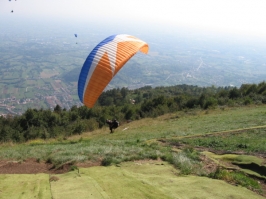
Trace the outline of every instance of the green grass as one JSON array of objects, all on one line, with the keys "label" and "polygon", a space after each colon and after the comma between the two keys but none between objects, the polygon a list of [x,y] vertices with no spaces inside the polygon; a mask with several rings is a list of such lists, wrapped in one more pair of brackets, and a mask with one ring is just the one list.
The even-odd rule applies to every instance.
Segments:
[{"label": "green grass", "polygon": [[258,193],[262,193],[262,191],[260,185],[257,180],[251,178],[247,176],[242,172],[237,171],[237,172],[228,171],[224,169],[217,169],[215,172],[210,174],[209,176],[212,178],[224,180],[233,184],[240,185],[248,188],[258,192]]},{"label": "green grass", "polygon": [[29,158],[35,158],[44,161],[48,161],[52,163],[56,166],[60,165],[66,162],[83,162],[88,160],[92,161],[96,161],[102,158],[109,158],[112,163],[119,163],[123,161],[129,161],[139,159],[156,159],[160,154],[159,150],[160,146],[156,143],[151,146],[144,143],[137,143],[137,140],[133,141],[127,140],[116,140],[108,139],[103,137],[91,140],[84,139],[81,141],[75,141],[48,143],[47,144],[34,142],[27,145],[18,145],[10,147],[3,147],[0,153],[1,159],[6,159],[21,160]]},{"label": "green grass", "polygon": [[203,166],[201,162],[200,161],[200,153],[192,148],[185,148],[185,149],[177,153],[173,153],[172,156],[172,160],[170,161],[174,166],[180,170],[180,173],[186,175],[191,174],[195,174],[201,176],[206,175],[206,173],[203,169],[202,166]]},{"label": "green grass", "polygon": [[[106,127],[95,131],[72,137],[66,140],[61,138],[50,140],[36,140],[23,144],[17,144],[9,143],[0,145],[0,159],[17,160],[24,160],[30,158],[35,158],[39,161],[45,161],[53,164],[56,168],[66,163],[89,162],[101,162],[102,165],[111,167],[100,167],[101,172],[106,173],[111,169],[118,173],[117,169],[121,168],[113,165],[119,165],[124,162],[130,162],[138,160],[156,159],[160,158],[174,165],[178,170],[173,170],[177,175],[186,174],[206,175],[199,160],[199,154],[193,149],[193,146],[215,147],[222,150],[242,150],[248,153],[257,152],[265,153],[265,128],[256,128],[266,125],[266,106],[260,106],[258,107],[243,107],[228,109],[219,109],[204,111],[194,110],[169,114],[156,118],[146,118],[141,120],[123,124],[112,134],[109,133],[109,129]],[[144,198],[156,198],[151,191],[146,191],[138,184],[126,193],[133,193],[133,190],[141,190],[141,196],[137,195],[135,197]],[[172,151],[172,147],[169,143],[173,144],[182,142],[188,144],[192,147],[181,152]],[[165,183],[161,191],[156,193],[158,198],[168,198],[164,194],[170,184]],[[244,163],[248,161],[259,161],[248,157],[243,157],[239,159],[230,156],[224,158],[234,159],[236,161]],[[104,181],[105,177],[101,180],[98,176],[93,177],[94,172],[99,174],[96,170],[88,175],[99,183]],[[112,186],[107,181],[105,186],[104,184],[99,185],[103,190],[110,189],[106,186]],[[233,133],[229,131],[239,130],[244,128],[254,128],[237,133]],[[141,180],[141,175],[134,173],[130,179],[134,181],[136,174]],[[126,178],[126,181],[120,182],[125,184],[128,182],[130,187],[133,182]],[[233,198],[246,198],[245,194],[241,191],[241,197],[234,196]],[[127,172],[120,174],[112,174],[109,178],[114,179],[115,175],[121,175]],[[156,142],[160,139],[169,141],[165,143]],[[217,136],[213,135],[201,137],[210,133],[217,133]],[[73,177],[72,173],[59,176],[59,179],[64,178],[64,175],[69,175]],[[59,180],[52,183],[56,184],[65,183]],[[249,183],[247,187],[252,186],[256,189],[256,185]],[[58,191],[59,199],[63,193],[62,191]],[[81,178],[81,183],[86,183],[85,179]],[[177,195],[172,189],[167,191]],[[70,192],[72,188],[67,189],[66,193]],[[206,186],[203,190],[210,191]],[[235,178],[243,179],[242,177],[236,176]],[[76,182],[79,176],[76,176],[77,179],[72,179]],[[61,184],[58,188],[64,189]],[[95,194],[101,192],[100,188]],[[149,180],[148,184],[154,182]],[[147,186],[146,189],[153,189]],[[190,181],[186,183],[194,184]],[[104,191],[102,197],[105,198]],[[205,177],[200,179],[204,181]],[[212,197],[216,198],[214,194]]]},{"label": "green grass", "polygon": [[[24,144],[12,144],[10,147],[7,143],[0,148],[0,159],[6,159],[21,160],[29,158],[35,158],[45,161],[48,159],[55,164],[60,164],[70,161],[78,162],[76,161],[96,160],[109,157],[112,158],[112,162],[116,163],[138,159],[153,158],[167,156],[171,149],[152,141],[163,138],[177,138],[178,141],[185,136],[190,135],[197,135],[220,131],[251,127],[255,127],[266,123],[266,106],[259,107],[251,107],[237,108],[225,110],[212,110],[207,113],[203,111],[180,112],[166,115],[156,118],[147,118],[129,123],[123,124],[112,134],[109,133],[109,129],[106,127],[93,132],[73,137],[68,140],[60,140],[34,141]],[[222,137],[192,138],[183,139],[185,142],[195,146],[199,143],[208,143],[205,145],[215,144],[222,145],[222,149],[234,150],[238,149],[238,144],[246,144],[247,148],[241,148],[241,150],[266,152],[265,145],[266,138],[264,137],[265,129],[257,129],[239,134],[226,134]]]},{"label": "green grass", "polygon": [[[183,143],[188,144],[192,146],[200,146],[214,149],[218,150],[235,151],[244,151],[247,153],[254,153],[256,152],[261,153],[265,153],[266,151],[266,127],[258,129],[256,129],[244,130],[240,132],[232,133],[213,134],[208,136],[209,137],[197,137],[185,138],[180,141],[176,141]],[[175,142],[174,139],[173,142]]]}]

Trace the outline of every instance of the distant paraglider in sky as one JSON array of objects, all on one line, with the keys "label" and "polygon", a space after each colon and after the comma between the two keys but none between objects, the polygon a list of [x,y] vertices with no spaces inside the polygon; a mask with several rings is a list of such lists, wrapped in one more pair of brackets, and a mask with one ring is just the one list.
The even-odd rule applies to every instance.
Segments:
[{"label": "distant paraglider in sky", "polygon": [[135,55],[139,51],[146,54],[148,53],[149,47],[147,43],[133,36],[124,34],[120,34],[118,35],[114,35],[107,38],[98,44],[91,52],[87,58],[81,70],[78,82],[78,94],[80,99],[83,104],[90,108],[92,108],[101,94],[104,89],[112,79],[131,57]]},{"label": "distant paraglider in sky", "polygon": [[[11,12],[12,13],[15,11],[12,9]],[[12,1],[10,0],[9,0],[10,2]],[[15,1],[16,1],[17,0],[15,0]],[[11,4],[12,4],[12,3],[11,2]],[[13,7],[13,6],[12,5],[12,7]]]},{"label": "distant paraglider in sky", "polygon": [[[75,38],[77,38],[77,34],[74,34]],[[77,45],[77,42],[76,43]]]}]

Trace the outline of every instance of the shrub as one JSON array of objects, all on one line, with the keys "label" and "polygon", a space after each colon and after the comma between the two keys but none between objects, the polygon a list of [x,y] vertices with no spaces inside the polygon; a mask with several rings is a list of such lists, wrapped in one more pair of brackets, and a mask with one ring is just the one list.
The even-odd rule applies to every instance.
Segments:
[{"label": "shrub", "polygon": [[244,105],[248,105],[252,103],[252,98],[251,100],[248,96],[248,98],[245,98],[244,103]]},{"label": "shrub", "polygon": [[228,171],[219,167],[218,167],[215,172],[209,174],[209,177],[212,178],[217,179],[224,180],[228,182],[233,184],[237,184],[252,190],[256,190],[261,193],[262,192],[261,185],[255,180],[247,176],[243,173],[238,171]]},{"label": "shrub", "polygon": [[204,104],[203,108],[206,109],[217,106],[218,102],[218,100],[212,97],[211,97],[209,98],[208,98]]},{"label": "shrub", "polygon": [[186,153],[181,152],[177,154],[175,152],[173,155],[173,162],[174,166],[178,168],[179,170],[180,168],[181,173],[187,175],[192,173],[193,167],[193,162],[184,154]]},{"label": "shrub", "polygon": [[101,165],[104,166],[110,166],[112,164],[112,160],[113,161],[111,157],[107,157],[103,158],[103,160],[101,161]]},{"label": "shrub", "polygon": [[79,170],[77,166],[75,165],[71,165],[69,170],[72,171]]},{"label": "shrub", "polygon": [[170,153],[167,153],[163,154],[160,158],[164,161],[166,161],[170,163],[170,164],[174,164],[173,155]]},{"label": "shrub", "polygon": [[198,161],[200,158],[200,154],[196,149],[195,151],[193,147],[186,147],[183,151],[186,155],[188,157],[193,160]]}]

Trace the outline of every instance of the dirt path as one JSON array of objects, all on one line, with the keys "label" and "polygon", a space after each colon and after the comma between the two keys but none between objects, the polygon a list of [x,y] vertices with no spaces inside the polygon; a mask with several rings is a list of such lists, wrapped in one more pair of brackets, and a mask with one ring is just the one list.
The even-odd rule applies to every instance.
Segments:
[{"label": "dirt path", "polygon": [[230,133],[240,133],[244,131],[257,129],[261,129],[266,128],[266,125],[262,126],[258,126],[246,128],[237,129],[224,131],[215,132],[200,134],[183,136],[179,136],[171,137],[176,139],[181,138],[179,139],[188,138],[202,137],[206,137],[216,135]]}]

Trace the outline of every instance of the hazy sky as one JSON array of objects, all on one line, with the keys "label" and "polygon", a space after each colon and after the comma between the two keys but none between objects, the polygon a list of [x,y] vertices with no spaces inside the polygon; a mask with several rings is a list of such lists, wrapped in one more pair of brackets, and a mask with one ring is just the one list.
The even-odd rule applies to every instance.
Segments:
[{"label": "hazy sky", "polygon": [[[0,0],[0,21],[11,17],[21,19],[24,17],[30,17],[36,20],[46,19],[53,20],[60,20],[99,21],[101,24],[105,21],[112,21],[117,24],[126,22],[133,23],[142,23],[148,26],[164,24],[174,28],[179,26],[183,26],[201,28],[208,30],[216,30],[233,33],[241,33],[264,36],[266,35],[266,0],[15,0]],[[10,12],[14,9],[14,13]]]}]

